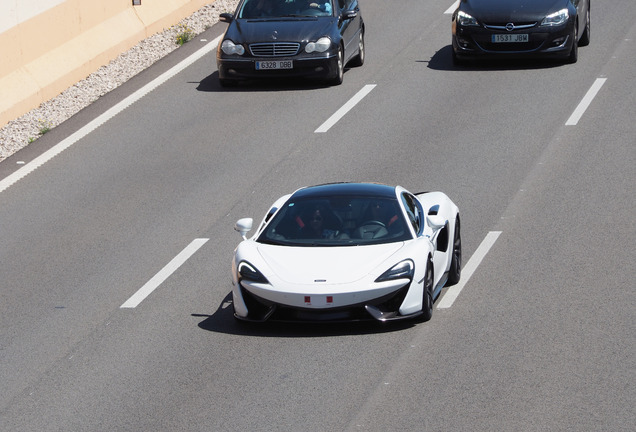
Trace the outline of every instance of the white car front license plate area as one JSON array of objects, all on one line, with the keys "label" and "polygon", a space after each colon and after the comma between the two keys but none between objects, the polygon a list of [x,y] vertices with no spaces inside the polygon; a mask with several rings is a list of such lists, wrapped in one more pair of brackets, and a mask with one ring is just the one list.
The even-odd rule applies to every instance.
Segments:
[{"label": "white car front license plate area", "polygon": [[493,34],[491,40],[494,43],[527,43],[529,40],[529,34]]},{"label": "white car front license plate area", "polygon": [[323,307],[330,307],[334,305],[334,295],[308,295],[304,296],[304,306]]},{"label": "white car front license plate area", "polygon": [[275,60],[273,61],[256,61],[255,64],[256,70],[270,70],[289,69],[293,69],[293,60]]}]

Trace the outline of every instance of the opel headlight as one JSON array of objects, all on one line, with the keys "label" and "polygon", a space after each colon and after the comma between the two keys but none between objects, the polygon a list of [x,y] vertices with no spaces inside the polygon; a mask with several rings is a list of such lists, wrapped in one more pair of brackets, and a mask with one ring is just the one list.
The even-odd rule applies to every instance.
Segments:
[{"label": "opel headlight", "polygon": [[569,14],[567,9],[563,9],[545,17],[541,23],[541,26],[558,26],[563,24],[569,19]]},{"label": "opel headlight", "polygon": [[310,42],[305,46],[305,50],[307,53],[316,52],[324,52],[328,50],[331,45],[331,40],[327,37],[321,37],[318,41],[314,42]]},{"label": "opel headlight", "polygon": [[230,55],[236,54],[239,55],[243,55],[245,51],[244,47],[240,44],[236,44],[232,41],[228,39],[227,39],[222,42],[221,47],[222,50],[225,54]]},{"label": "opel headlight", "polygon": [[462,11],[459,11],[457,15],[457,20],[461,26],[477,26],[479,25],[476,19],[470,15]]}]

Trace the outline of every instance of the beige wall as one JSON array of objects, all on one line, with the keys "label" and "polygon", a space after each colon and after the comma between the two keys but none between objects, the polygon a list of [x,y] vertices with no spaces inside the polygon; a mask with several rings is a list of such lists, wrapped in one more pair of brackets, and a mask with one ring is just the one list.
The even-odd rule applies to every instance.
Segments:
[{"label": "beige wall", "polygon": [[15,25],[0,33],[1,56],[0,61],[0,127],[57,95],[70,86],[84,78],[145,38],[172,25],[213,0],[142,0],[141,6],[132,6],[132,0],[65,0],[47,8],[43,12],[21,19],[15,18]]}]

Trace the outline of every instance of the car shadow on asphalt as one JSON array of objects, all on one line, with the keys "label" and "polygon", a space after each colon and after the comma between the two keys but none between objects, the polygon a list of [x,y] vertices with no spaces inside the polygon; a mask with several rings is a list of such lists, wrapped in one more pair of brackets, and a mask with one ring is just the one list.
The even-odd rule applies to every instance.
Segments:
[{"label": "car shadow on asphalt", "polygon": [[192,314],[193,317],[204,318],[198,325],[201,329],[212,332],[228,334],[249,336],[286,338],[329,337],[357,335],[387,333],[411,328],[418,323],[418,319],[389,322],[384,323],[372,320],[368,321],[331,323],[307,323],[245,322],[235,319],[233,315],[232,296],[231,291],[223,300],[214,313],[210,315],[204,314]]},{"label": "car shadow on asphalt", "polygon": [[529,58],[482,59],[472,59],[464,61],[458,65],[454,65],[452,59],[452,45],[447,45],[436,51],[430,60],[415,60],[419,63],[428,63],[428,68],[435,70],[448,71],[494,71],[517,70],[531,70],[552,68],[566,65],[563,60],[555,59]]},{"label": "car shadow on asphalt", "polygon": [[[196,90],[203,92],[258,92],[310,90],[328,88],[332,86],[323,80],[303,78],[269,78],[260,80],[252,79],[239,82],[235,87],[222,87],[219,82],[217,70],[199,82],[190,82],[197,85]],[[346,74],[347,68],[344,69]]]}]

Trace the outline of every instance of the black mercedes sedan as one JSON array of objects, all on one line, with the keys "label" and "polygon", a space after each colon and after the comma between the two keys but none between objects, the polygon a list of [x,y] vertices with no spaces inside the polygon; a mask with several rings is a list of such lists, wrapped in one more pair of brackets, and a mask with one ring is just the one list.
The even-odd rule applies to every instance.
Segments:
[{"label": "black mercedes sedan", "polygon": [[575,63],[578,58],[578,47],[588,45],[590,41],[590,0],[461,0],[458,7],[452,15],[452,60],[456,64],[468,58],[492,57],[526,57],[531,56],[560,58],[569,63]]},{"label": "black mercedes sedan", "polygon": [[220,14],[220,20],[229,24],[217,50],[217,63],[220,85],[225,86],[235,85],[238,81],[248,79],[262,79],[272,77],[309,77],[322,79],[334,85],[342,84],[345,65],[361,66],[365,61],[364,24],[357,0],[241,0],[233,14],[227,13]]}]

